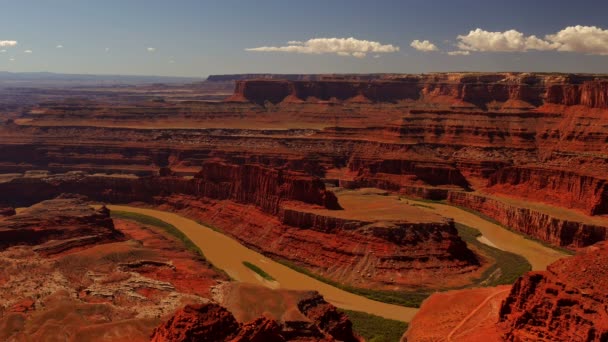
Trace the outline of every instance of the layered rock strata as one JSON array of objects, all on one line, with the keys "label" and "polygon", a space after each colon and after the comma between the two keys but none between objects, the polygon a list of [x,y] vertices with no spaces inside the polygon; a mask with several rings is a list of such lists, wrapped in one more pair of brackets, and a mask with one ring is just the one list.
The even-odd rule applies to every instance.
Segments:
[{"label": "layered rock strata", "polygon": [[606,341],[608,337],[608,295],[606,287],[608,283],[608,244],[601,243],[583,250],[574,257],[562,259],[549,266],[546,272],[529,272],[516,281],[501,308],[499,325],[504,331],[503,337],[508,341]]}]

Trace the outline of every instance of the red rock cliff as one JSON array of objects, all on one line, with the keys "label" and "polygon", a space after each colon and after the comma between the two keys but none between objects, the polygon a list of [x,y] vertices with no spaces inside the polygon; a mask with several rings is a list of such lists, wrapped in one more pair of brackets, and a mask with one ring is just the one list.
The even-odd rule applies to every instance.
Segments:
[{"label": "red rock cliff", "polygon": [[478,74],[464,74],[453,73],[447,74],[412,75],[388,75],[374,79],[326,80],[271,79],[237,80],[234,94],[231,99],[263,104],[267,101],[277,104],[288,97],[304,100],[329,100],[333,99],[345,101],[357,97],[362,97],[374,102],[394,102],[404,100],[415,100],[445,103],[451,99],[452,104],[466,103],[483,108],[501,103],[504,109],[530,109],[546,103],[565,105],[582,105],[594,108],[608,108],[608,82],[604,79],[595,79],[591,76],[556,75],[514,73]]},{"label": "red rock cliff", "polygon": [[537,167],[506,167],[500,169],[489,178],[488,183],[489,191],[497,193],[511,194],[515,193],[519,196],[542,202],[578,209],[590,215],[608,214],[608,182],[604,179],[582,175],[569,171],[544,169]]},{"label": "red rock cliff", "polygon": [[472,209],[496,220],[502,224],[513,229],[558,246],[574,248],[587,246],[608,239],[608,227],[582,223],[559,218],[528,208],[515,206],[492,198],[470,193],[460,192],[448,192],[448,203]]},{"label": "red rock cliff", "polygon": [[504,338],[509,341],[608,341],[608,244],[600,243],[586,249],[573,257],[562,259],[549,266],[546,272],[529,272],[515,282],[509,295],[502,305],[499,326],[505,331]]}]

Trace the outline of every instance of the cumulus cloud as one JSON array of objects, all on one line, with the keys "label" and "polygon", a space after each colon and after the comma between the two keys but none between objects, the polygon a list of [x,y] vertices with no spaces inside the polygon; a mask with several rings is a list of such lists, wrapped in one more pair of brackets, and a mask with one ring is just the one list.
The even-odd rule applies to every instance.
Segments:
[{"label": "cumulus cloud", "polygon": [[552,50],[556,48],[556,44],[543,40],[533,35],[527,36],[520,32],[515,30],[510,30],[502,32],[494,32],[486,31],[479,28],[471,31],[466,35],[457,35],[458,42],[457,46],[460,50],[469,51],[474,51],[509,52],[522,52],[530,50]]},{"label": "cumulus cloud", "polygon": [[456,50],[458,51],[451,51],[447,52],[448,55],[453,56],[466,56],[470,55],[470,51]]},{"label": "cumulus cloud", "polygon": [[6,49],[2,49],[1,51],[0,49],[0,53],[4,53],[8,51]]},{"label": "cumulus cloud", "polygon": [[579,25],[566,27],[554,34],[548,34],[542,39],[534,35],[527,36],[523,33],[516,30],[510,30],[502,32],[491,32],[478,28],[469,32],[467,35],[457,35],[458,42],[457,45],[460,51],[505,52],[525,52],[530,50],[549,51],[560,51],[581,53],[599,55],[608,55],[608,30],[593,26],[584,26]]},{"label": "cumulus cloud", "polygon": [[148,47],[145,49],[149,52],[153,52],[156,51],[156,48],[152,47]]},{"label": "cumulus cloud", "polygon": [[0,47],[10,47],[15,46],[17,45],[17,41],[11,40],[0,40]]},{"label": "cumulus cloud", "polygon": [[359,58],[363,58],[369,53],[389,53],[399,51],[399,47],[389,44],[383,44],[373,41],[361,40],[351,37],[349,38],[315,38],[304,41],[288,41],[286,46],[265,46],[245,49],[246,51],[263,52],[281,52],[292,53],[315,54],[336,54],[342,56],[353,56]]},{"label": "cumulus cloud", "polygon": [[436,45],[432,43],[428,40],[421,41],[419,40],[415,40],[411,42],[410,46],[417,50],[425,52],[439,51]]},{"label": "cumulus cloud", "polygon": [[10,60],[11,62],[15,61],[15,58],[9,58],[9,62]]},{"label": "cumulus cloud", "polygon": [[57,47],[55,48],[59,49],[63,48],[63,45],[59,44],[55,46]]},{"label": "cumulus cloud", "polygon": [[33,53],[33,51],[29,49],[28,50],[24,50],[24,53],[29,54]]},{"label": "cumulus cloud", "polygon": [[108,47],[106,47],[105,50],[106,53],[110,51],[110,48]]},{"label": "cumulus cloud", "polygon": [[567,27],[556,33],[551,35],[547,35],[546,39],[557,45],[557,50],[560,51],[577,52],[589,54],[608,55],[608,31],[594,26],[582,26],[579,25]]}]

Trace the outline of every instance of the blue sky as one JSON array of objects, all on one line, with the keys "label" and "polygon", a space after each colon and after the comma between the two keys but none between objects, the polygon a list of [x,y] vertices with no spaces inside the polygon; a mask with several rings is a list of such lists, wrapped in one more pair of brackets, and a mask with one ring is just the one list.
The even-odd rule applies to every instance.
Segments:
[{"label": "blue sky", "polygon": [[[126,0],[82,1],[70,0],[10,1],[1,1],[0,38],[0,71],[44,71],[78,73],[201,76],[211,74],[257,72],[292,73],[353,73],[386,72],[411,73],[438,71],[529,71],[608,72],[608,1],[560,1],[556,0],[464,1],[341,1],[287,1],[180,1]],[[419,41],[418,47],[426,51],[420,51],[411,46],[414,39]],[[315,38],[337,38],[339,40],[307,41]],[[354,37],[350,44],[339,39]],[[481,29],[472,36],[469,31]],[[533,35],[539,40],[527,39]],[[504,33],[512,29],[518,32]]]}]

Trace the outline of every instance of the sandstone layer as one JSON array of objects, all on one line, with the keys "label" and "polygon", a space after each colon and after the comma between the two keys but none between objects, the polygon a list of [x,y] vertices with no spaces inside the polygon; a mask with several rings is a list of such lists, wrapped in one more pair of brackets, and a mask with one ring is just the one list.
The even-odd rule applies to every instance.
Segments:
[{"label": "sandstone layer", "polygon": [[608,284],[608,244],[601,243],[585,249],[573,257],[560,260],[549,266],[546,272],[530,272],[519,279],[513,286],[500,311],[500,326],[504,331],[504,338],[508,341],[605,341],[608,337],[608,313],[606,309],[608,304],[606,284]]}]

